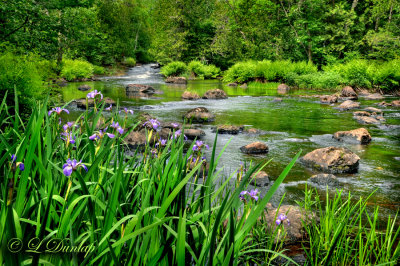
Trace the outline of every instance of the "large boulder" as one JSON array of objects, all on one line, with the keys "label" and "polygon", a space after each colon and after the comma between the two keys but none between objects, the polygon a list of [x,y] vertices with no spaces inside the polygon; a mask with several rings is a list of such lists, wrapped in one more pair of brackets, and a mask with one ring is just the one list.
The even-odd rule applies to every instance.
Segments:
[{"label": "large boulder", "polygon": [[334,138],[340,141],[345,141],[356,142],[362,144],[366,144],[370,142],[371,142],[372,138],[367,129],[363,128],[353,129],[355,130],[345,131],[339,131],[333,134],[333,138]]},{"label": "large boulder", "polygon": [[78,87],[78,90],[83,91],[87,91],[92,89],[89,85],[85,84],[81,85]]},{"label": "large boulder", "polygon": [[385,98],[379,93],[372,93],[374,94],[370,94],[365,97],[365,99],[370,100],[380,100]]},{"label": "large boulder", "polygon": [[202,98],[205,99],[224,99],[228,98],[226,92],[220,89],[213,89],[205,92]]},{"label": "large boulder", "polygon": [[337,187],[339,184],[339,182],[336,177],[332,174],[316,174],[318,175],[314,175],[309,178],[308,181],[310,184],[318,186],[323,187],[325,188],[326,186],[331,187]]},{"label": "large boulder", "polygon": [[[88,107],[94,107],[94,100],[92,99],[78,99],[80,100],[76,100],[76,104],[78,108],[82,109],[86,109],[86,102],[87,100]],[[102,100],[101,101],[101,102],[105,102],[106,106],[109,106],[111,104],[115,105],[115,101],[110,98],[107,97]],[[98,104],[99,106],[99,103]]]},{"label": "large boulder", "polygon": [[199,122],[201,123],[213,121],[215,118],[215,117],[207,108],[203,107],[198,107],[188,111],[183,117],[188,120],[190,121]]},{"label": "large boulder", "polygon": [[129,84],[125,87],[127,95],[128,94],[131,93],[140,93],[149,94],[153,94],[155,93],[155,89],[152,87],[148,85],[138,84]]},{"label": "large boulder", "polygon": [[[276,235],[275,243],[283,241],[287,244],[291,243],[295,243],[300,241],[306,237],[306,231],[303,223],[310,224],[314,220],[317,224],[319,220],[314,212],[304,210],[298,206],[290,205],[282,205],[278,208],[268,208],[264,215],[263,219],[265,223],[269,228],[269,230],[275,231],[276,227],[280,227],[285,230],[283,230]],[[281,214],[286,216],[288,218],[282,221],[278,226],[276,222]]]},{"label": "large boulder", "polygon": [[235,135],[243,131],[244,130],[244,126],[225,125],[224,125],[220,125],[213,129],[213,132],[216,132],[218,129],[218,133],[221,134],[231,134]]},{"label": "large boulder", "polygon": [[338,97],[335,95],[324,95],[320,97],[321,104],[322,103],[336,103],[338,101]]},{"label": "large boulder", "polygon": [[355,100],[358,98],[357,94],[352,87],[348,86],[347,86],[343,88],[340,95],[342,97],[347,97],[345,98],[349,97]]},{"label": "large boulder", "polygon": [[277,89],[278,94],[285,94],[289,92],[290,91],[290,87],[285,84],[280,84]]},{"label": "large boulder", "polygon": [[265,143],[259,142],[255,142],[241,147],[240,149],[243,153],[250,154],[263,154],[268,153],[269,149],[267,145]]},{"label": "large boulder", "polygon": [[343,111],[344,110],[348,110],[358,108],[360,107],[360,103],[359,102],[355,102],[351,100],[346,100],[337,107],[338,109]]},{"label": "large boulder", "polygon": [[269,176],[266,172],[262,171],[258,172],[260,173],[254,174],[253,174],[251,178],[252,178],[250,184],[254,186],[258,186],[260,187],[264,186],[268,186],[270,182],[269,177]]},{"label": "large boulder", "polygon": [[187,84],[187,79],[184,77],[167,77],[165,80],[166,83],[183,84]]},{"label": "large boulder", "polygon": [[351,151],[346,148],[338,147],[328,147],[324,148],[320,148],[308,153],[299,160],[308,167],[321,171],[334,174],[337,173],[354,173],[358,171],[358,168],[360,157]]},{"label": "large boulder", "polygon": [[400,100],[395,100],[391,102],[391,106],[396,107],[400,107]]},{"label": "large boulder", "polygon": [[181,98],[184,100],[196,100],[200,99],[200,97],[197,93],[193,92],[186,91],[182,94]]},{"label": "large boulder", "polygon": [[202,137],[206,135],[204,131],[200,129],[184,129],[184,134],[188,139],[192,140],[196,139],[200,139]]}]

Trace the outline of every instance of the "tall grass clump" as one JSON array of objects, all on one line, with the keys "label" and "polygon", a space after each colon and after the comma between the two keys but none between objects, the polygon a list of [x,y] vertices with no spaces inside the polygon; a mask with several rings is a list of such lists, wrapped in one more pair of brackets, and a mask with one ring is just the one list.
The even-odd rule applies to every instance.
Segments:
[{"label": "tall grass clump", "polygon": [[187,67],[185,63],[180,61],[174,61],[170,63],[169,63],[161,68],[161,72],[165,77],[176,76],[187,75],[188,68]]},{"label": "tall grass clump", "polygon": [[339,73],[343,78],[343,83],[357,88],[372,88],[372,77],[368,69],[371,64],[369,61],[360,59],[355,59],[343,64],[338,64],[330,66],[325,67],[325,71]]},{"label": "tall grass clump", "polygon": [[128,57],[124,58],[124,59],[122,63],[127,66],[130,67],[134,67],[136,64],[136,59],[132,57]]},{"label": "tall grass clump", "polygon": [[191,61],[188,65],[188,71],[195,77],[202,79],[207,78],[205,79],[212,78],[216,78],[220,73],[220,69],[214,65],[206,65],[199,61],[193,60],[195,61]]},{"label": "tall grass clump", "polygon": [[[85,110],[76,120],[69,120],[67,105],[48,109],[45,102],[39,102],[33,106],[30,119],[22,125],[19,118],[8,113],[5,99],[0,106],[0,134],[0,173],[2,177],[0,184],[0,237],[2,245],[0,264],[11,265],[29,264],[68,265],[188,265],[221,265],[249,263],[256,257],[267,262],[283,255],[281,250],[269,250],[253,237],[253,229],[268,202],[300,155],[300,152],[283,171],[263,198],[258,199],[257,191],[253,191],[253,197],[243,201],[241,192],[245,191],[252,175],[259,169],[261,165],[255,165],[245,172],[235,173],[221,180],[221,169],[216,169],[222,154],[216,155],[216,138],[213,145],[211,158],[203,158],[207,145],[200,141],[194,141],[186,152],[183,130],[174,130],[168,139],[159,138],[160,123],[155,119],[134,124],[130,122],[132,111],[126,110],[120,116],[117,105],[114,112],[102,112],[105,107],[99,91],[88,92],[87,98],[94,101],[94,108]],[[135,128],[146,128],[146,144],[141,151],[135,150],[127,155],[126,150],[130,149],[124,140]],[[234,177],[238,177],[233,188],[229,186]]]},{"label": "tall grass clump", "polygon": [[380,229],[379,218],[379,207],[375,207],[371,214],[367,209],[367,205],[368,197],[364,199],[356,199],[350,195],[342,195],[342,191],[338,191],[331,200],[327,189],[326,193],[326,197],[323,202],[316,191],[306,189],[305,194],[305,200],[301,204],[306,210],[317,209],[319,216],[319,220],[314,220],[310,223],[303,223],[308,236],[308,240],[303,245],[309,265],[398,265],[400,254],[399,236],[400,231],[397,214],[393,217],[389,216],[383,230]]},{"label": "tall grass clump", "polygon": [[60,75],[69,81],[77,80],[81,79],[90,78],[93,76],[94,68],[92,64],[86,61],[75,59],[77,60],[65,59],[67,60],[63,60],[61,73]]}]

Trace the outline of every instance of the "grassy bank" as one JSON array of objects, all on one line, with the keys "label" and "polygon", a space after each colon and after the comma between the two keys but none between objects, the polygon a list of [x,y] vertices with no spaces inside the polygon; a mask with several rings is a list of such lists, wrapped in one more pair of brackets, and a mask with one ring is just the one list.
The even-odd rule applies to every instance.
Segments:
[{"label": "grassy bank", "polygon": [[[160,123],[155,119],[139,123],[129,110],[120,114],[117,106],[109,112],[100,100],[100,93],[89,92],[88,98],[95,98],[95,107],[86,111],[75,121],[64,120],[67,107],[48,109],[46,102],[36,102],[28,122],[22,124],[18,116],[8,113],[9,107],[4,99],[0,107],[1,151],[1,201],[0,238],[3,245],[0,264],[10,265],[48,263],[59,265],[85,264],[188,265],[221,265],[255,263],[275,263],[291,260],[285,257],[283,243],[275,243],[276,236],[285,234],[287,223],[274,227],[258,219],[264,214],[267,203],[299,157],[300,152],[282,172],[264,197],[248,187],[251,177],[262,165],[249,166],[247,171],[241,167],[229,176],[222,176],[217,164],[223,153],[215,154],[217,138],[212,146],[211,158],[203,158],[206,144],[194,141],[186,151],[182,131],[176,130],[168,140],[159,139]],[[380,233],[376,229],[378,210],[371,216],[365,211],[366,200],[360,200],[356,205],[351,197],[343,201],[340,193],[332,202],[322,203],[316,195],[306,192],[305,199],[298,202],[304,209],[315,211],[320,217],[304,223],[307,233],[303,245],[307,259],[312,265],[335,263],[341,258],[343,263],[361,265],[383,261],[394,266],[400,255],[400,248],[395,243],[400,230],[395,219],[389,219],[386,230]],[[148,144],[140,151],[135,149],[129,156],[126,152],[129,148],[124,141],[125,137],[138,127],[146,126],[148,140],[156,138],[156,144]],[[80,246],[88,248],[73,252],[50,252],[38,244],[42,239],[67,246]],[[20,239],[26,245],[10,244],[12,239]],[[25,252],[36,248],[38,253]],[[208,172],[204,171],[207,162]]]},{"label": "grassy bank", "polygon": [[357,88],[373,89],[388,92],[399,90],[400,86],[400,60],[394,60],[383,62],[371,60],[361,60],[356,59],[342,64],[329,65],[322,67],[322,70],[318,71],[317,67],[309,63],[304,62],[278,61],[250,61],[237,63],[228,69],[224,74],[223,80],[227,82],[236,82],[241,83],[253,81],[264,82],[283,82],[289,85],[301,88],[320,89],[328,89],[348,85]]}]

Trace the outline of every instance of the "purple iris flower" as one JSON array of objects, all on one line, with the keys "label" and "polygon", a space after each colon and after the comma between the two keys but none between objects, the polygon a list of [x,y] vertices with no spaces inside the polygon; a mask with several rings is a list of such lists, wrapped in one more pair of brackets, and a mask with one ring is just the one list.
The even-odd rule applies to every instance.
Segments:
[{"label": "purple iris flower", "polygon": [[147,121],[144,124],[144,126],[149,126],[153,128],[155,130],[162,124],[156,119],[151,119]]},{"label": "purple iris flower", "polygon": [[90,140],[94,140],[101,139],[106,135],[110,138],[114,138],[116,136],[113,134],[105,132],[106,128],[105,130],[99,130],[99,132],[89,137]]},{"label": "purple iris flower", "polygon": [[241,200],[242,200],[246,199],[244,198],[247,193],[248,195],[248,191],[241,191],[239,196]]},{"label": "purple iris flower", "polygon": [[202,141],[197,140],[195,144],[192,149],[194,150],[192,151],[201,151],[202,148],[205,147],[208,149],[209,149],[209,146]]},{"label": "purple iris flower", "polygon": [[76,135],[75,137],[74,135],[73,137],[72,132],[65,132],[61,133],[62,138],[61,136],[61,139],[65,141],[67,143],[75,144]]},{"label": "purple iris flower", "polygon": [[254,190],[250,190],[252,191],[248,192],[248,195],[256,201],[258,201],[259,197],[258,196],[259,191],[256,189]]},{"label": "purple iris flower", "polygon": [[[182,133],[182,132],[180,129],[178,130],[173,134],[175,135],[171,137],[171,139],[175,139],[179,137]],[[184,139],[187,140],[187,138],[184,134]]]},{"label": "purple iris flower", "polygon": [[24,168],[24,163],[20,162],[16,162],[17,158],[18,157],[14,154],[12,154],[11,157],[11,164],[13,169],[15,169],[15,167],[17,167],[21,170],[19,171],[24,171],[25,167]]},{"label": "purple iris flower", "polygon": [[69,111],[67,109],[59,107],[54,107],[56,108],[52,108],[48,113],[48,117],[49,116],[54,112],[58,114],[59,116],[63,111],[66,112],[68,115],[69,113]]},{"label": "purple iris flower", "polygon": [[165,139],[161,139],[161,137],[157,143],[156,143],[155,147],[161,146],[163,146],[161,147],[166,146],[167,142],[167,140]]},{"label": "purple iris flower", "polygon": [[171,123],[172,127],[174,128],[178,128],[179,126],[179,124],[177,123]]},{"label": "purple iris flower", "polygon": [[106,111],[111,111],[112,109],[112,104],[110,104],[110,106],[105,108]]},{"label": "purple iris flower", "polygon": [[96,99],[94,98],[98,95],[100,95],[100,98],[103,99],[103,95],[102,95],[101,91],[94,90],[94,91],[88,93],[87,96],[88,99]]},{"label": "purple iris flower", "polygon": [[124,129],[120,126],[118,122],[114,123],[116,122],[111,122],[113,123],[109,126],[115,129],[121,134],[125,133],[124,132]]},{"label": "purple iris flower", "polygon": [[72,128],[72,127],[74,124],[74,122],[67,122],[67,123],[63,125],[63,129],[64,131],[68,131],[68,129]]},{"label": "purple iris flower", "polygon": [[285,214],[279,214],[277,219],[276,221],[276,225],[280,225],[282,223],[286,220],[289,226],[290,224],[290,222],[288,218]]},{"label": "purple iris flower", "polygon": [[78,163],[76,159],[70,160],[72,159],[67,159],[66,163],[63,166],[63,172],[65,176],[70,176],[74,170],[75,170],[79,167],[81,167],[86,170],[86,172],[88,171],[87,167],[80,161]]},{"label": "purple iris flower", "polygon": [[122,111],[121,109],[119,112],[120,113],[123,111],[125,114],[126,115],[130,114],[129,113],[133,115],[134,113],[134,111],[130,109],[128,109],[124,107]]}]

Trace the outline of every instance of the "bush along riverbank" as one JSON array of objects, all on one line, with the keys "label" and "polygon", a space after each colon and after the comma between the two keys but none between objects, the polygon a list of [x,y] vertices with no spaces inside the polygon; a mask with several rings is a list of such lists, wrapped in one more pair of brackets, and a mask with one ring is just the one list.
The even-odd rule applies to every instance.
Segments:
[{"label": "bush along riverbank", "polygon": [[372,60],[366,60],[359,59],[347,61],[347,63],[323,66],[322,70],[318,71],[317,67],[311,63],[303,62],[292,62],[287,60],[279,61],[271,61],[267,60],[261,61],[250,61],[237,63],[224,72],[223,79],[226,82],[231,82],[244,83],[253,81],[260,82],[280,82],[300,88],[309,89],[330,89],[348,85],[357,88],[377,90],[387,93],[398,91],[400,87],[400,60],[397,59],[384,62]]},{"label": "bush along riverbank", "polygon": [[[68,105],[48,109],[46,101],[34,103],[29,121],[22,125],[18,116],[7,112],[11,108],[3,98],[0,108],[1,149],[0,170],[3,177],[1,183],[0,234],[3,246],[0,264],[17,265],[30,260],[34,266],[39,263],[64,264],[94,264],[179,265],[277,264],[306,262],[312,265],[342,264],[347,265],[396,264],[400,256],[398,217],[390,217],[383,226],[378,224],[378,207],[371,213],[366,210],[368,199],[357,199],[337,192],[334,198],[323,202],[314,191],[306,189],[305,198],[294,205],[270,206],[269,201],[302,153],[298,153],[262,197],[257,189],[250,189],[249,183],[265,165],[240,166],[229,176],[222,176],[218,163],[226,146],[216,155],[217,136],[211,148],[196,139],[190,141],[184,136],[185,128],[177,123],[166,124],[153,118],[136,116],[132,110],[106,104],[100,91],[90,91],[87,95],[85,111],[74,121],[67,121],[64,115],[69,113]],[[144,146],[129,145],[129,139],[140,130],[145,133]],[[304,259],[294,261],[289,252],[293,245],[299,248]],[[49,250],[48,243],[62,243],[63,250]],[[34,245],[36,253],[32,253],[32,241],[46,241],[46,245]],[[213,150],[209,158],[203,157],[206,149]]]},{"label": "bush along riverbank", "polygon": [[172,80],[175,77],[181,77],[195,79],[208,79],[217,78],[220,74],[221,70],[214,65],[209,65],[205,64],[200,61],[190,61],[188,64],[180,61],[174,61],[167,64],[161,68],[161,73],[167,78],[165,82],[168,82],[168,78]]}]

